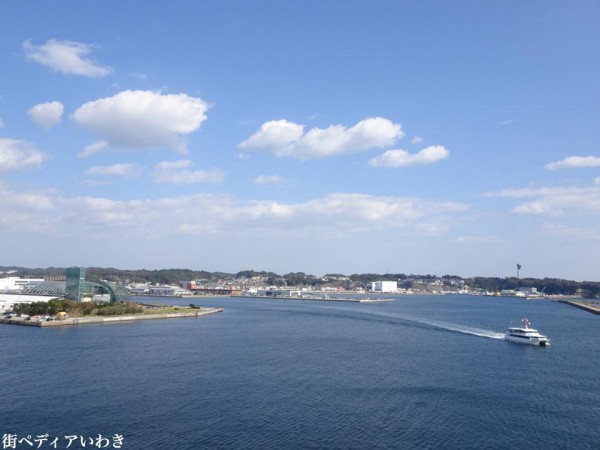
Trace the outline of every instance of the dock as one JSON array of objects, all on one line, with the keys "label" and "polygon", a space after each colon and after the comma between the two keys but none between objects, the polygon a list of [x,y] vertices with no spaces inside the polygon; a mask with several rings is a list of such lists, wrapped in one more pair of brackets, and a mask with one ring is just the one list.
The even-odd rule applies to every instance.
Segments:
[{"label": "dock", "polygon": [[251,298],[256,299],[279,300],[306,301],[316,301],[339,302],[362,303],[391,302],[395,300],[392,298],[369,298],[347,297],[312,296],[295,296],[291,297],[285,296],[264,296],[242,295],[232,296],[232,298]]},{"label": "dock", "polygon": [[7,324],[27,326],[42,327],[73,326],[92,324],[102,324],[128,322],[135,322],[147,320],[163,319],[200,317],[217,313],[223,312],[223,308],[203,308],[193,312],[146,314],[137,314],[114,316],[92,316],[68,318],[61,320],[53,320],[49,321],[32,319],[27,321],[24,317],[0,318],[0,324]]},{"label": "dock", "polygon": [[579,300],[558,300],[559,303],[564,303],[597,315],[600,315],[600,306],[598,303],[594,304],[593,303]]}]

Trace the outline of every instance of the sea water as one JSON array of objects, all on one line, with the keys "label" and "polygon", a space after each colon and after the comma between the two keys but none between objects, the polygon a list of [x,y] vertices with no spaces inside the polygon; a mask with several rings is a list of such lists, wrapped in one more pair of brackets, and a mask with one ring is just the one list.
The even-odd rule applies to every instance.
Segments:
[{"label": "sea water", "polygon": [[[600,449],[600,317],[569,306],[544,300],[458,296],[400,296],[392,303],[338,303],[311,301],[219,298],[165,300],[145,299],[174,304],[196,304],[225,307],[224,313],[203,317],[75,327],[41,328],[0,325],[0,435],[59,438],[56,448],[66,448],[65,436],[91,437],[123,435],[122,449],[278,449],[467,448],[506,449],[511,447]],[[513,344],[500,339],[507,326],[518,326],[524,316],[552,341],[549,348]],[[26,443],[22,441],[16,448],[33,448]],[[83,448],[79,440],[69,448]],[[40,448],[52,448],[47,441]]]}]

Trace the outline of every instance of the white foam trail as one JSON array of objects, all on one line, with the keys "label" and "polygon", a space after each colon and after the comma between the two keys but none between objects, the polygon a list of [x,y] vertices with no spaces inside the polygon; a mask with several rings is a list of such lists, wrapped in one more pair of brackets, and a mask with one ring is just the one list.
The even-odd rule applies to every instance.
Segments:
[{"label": "white foam trail", "polygon": [[383,313],[372,311],[366,311],[354,308],[348,308],[340,309],[333,307],[325,306],[321,306],[322,309],[332,309],[338,311],[350,311],[367,315],[389,318],[394,318],[406,322],[410,322],[427,326],[436,329],[449,331],[497,340],[504,339],[504,333],[456,324],[447,322],[410,316],[401,315],[392,313]]},{"label": "white foam trail", "polygon": [[498,332],[455,324],[439,321],[424,319],[409,319],[418,323],[422,323],[436,328],[466,334],[487,338],[494,339],[504,339],[504,334]]}]

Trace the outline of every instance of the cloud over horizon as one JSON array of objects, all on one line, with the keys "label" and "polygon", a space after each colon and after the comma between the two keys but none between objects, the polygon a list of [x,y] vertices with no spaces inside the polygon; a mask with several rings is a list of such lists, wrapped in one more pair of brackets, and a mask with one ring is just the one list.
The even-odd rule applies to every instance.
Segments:
[{"label": "cloud over horizon", "polygon": [[16,171],[31,168],[35,168],[40,167],[45,157],[37,148],[33,143],[21,140],[10,139],[4,138],[0,138],[0,172]]},{"label": "cloud over horizon", "polygon": [[112,68],[99,66],[87,57],[96,46],[72,41],[62,41],[53,39],[49,39],[45,44],[39,45],[32,44],[30,39],[23,42],[22,47],[25,52],[25,57],[29,60],[44,65],[57,72],[70,75],[77,75],[89,77],[102,77],[112,73]]},{"label": "cloud over horizon", "polygon": [[327,128],[313,128],[305,133],[304,126],[283,119],[264,122],[260,129],[247,139],[239,144],[239,148],[265,151],[279,157],[289,157],[302,160],[315,159],[332,156],[362,152],[391,145],[404,135],[400,124],[395,124],[386,118],[376,117],[363,120],[351,127],[340,125],[332,125]]},{"label": "cloud over horizon", "polygon": [[385,229],[412,229],[414,233],[421,232],[418,225],[467,210],[467,205],[455,202],[427,200],[407,197],[375,196],[353,193],[336,193],[298,203],[287,203],[271,201],[249,201],[225,194],[195,194],[176,197],[125,201],[85,196],[69,197],[53,191],[17,192],[0,185],[0,213],[5,219],[0,222],[0,230],[11,232],[27,231],[61,235],[77,232],[86,237],[105,237],[112,234],[118,236],[125,228],[130,236],[151,237],[179,235],[228,234],[232,233],[257,235],[270,239],[274,233],[303,237],[346,238],[348,233],[370,232]]},{"label": "cloud over horizon", "polygon": [[600,229],[593,229],[585,227],[568,226],[561,224],[546,224],[543,229],[544,233],[564,236],[577,241],[600,241]]},{"label": "cloud over horizon", "polygon": [[[162,94],[150,91],[128,90],[112,96],[85,103],[73,113],[72,118],[78,125],[91,131],[100,137],[104,147],[131,149],[146,149],[167,148],[183,154],[187,153],[185,137],[197,130],[206,119],[206,111],[210,108],[209,104],[199,98],[191,97],[185,94]],[[91,147],[79,154],[85,156],[94,153]]]},{"label": "cloud over horizon", "polygon": [[567,215],[582,217],[590,217],[600,215],[600,186],[596,184],[588,187],[573,187],[569,186],[511,189],[506,189],[494,192],[487,193],[486,197],[495,197],[515,199],[525,199],[529,198],[532,200],[517,204],[512,210],[513,213],[528,215],[536,215],[554,217]]}]

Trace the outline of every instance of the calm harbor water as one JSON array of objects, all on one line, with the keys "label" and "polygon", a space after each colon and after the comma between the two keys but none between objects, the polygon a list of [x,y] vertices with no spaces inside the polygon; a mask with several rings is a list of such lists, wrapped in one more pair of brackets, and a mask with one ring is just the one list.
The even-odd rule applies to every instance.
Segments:
[{"label": "calm harbor water", "polygon": [[[41,329],[16,326],[0,326],[0,374],[3,388],[0,403],[0,434],[72,436],[124,435],[123,449],[216,449],[299,448],[356,449],[387,448],[506,449],[511,447],[592,449],[600,447],[600,317],[566,305],[545,301],[459,296],[401,296],[393,303],[367,304],[224,298],[158,301],[225,307],[224,313],[201,318],[148,321],[136,323]],[[519,324],[522,317],[528,317],[536,328],[550,337],[552,344],[548,349],[512,344],[499,339],[506,326]],[[33,448],[23,443],[16,448]]]}]

